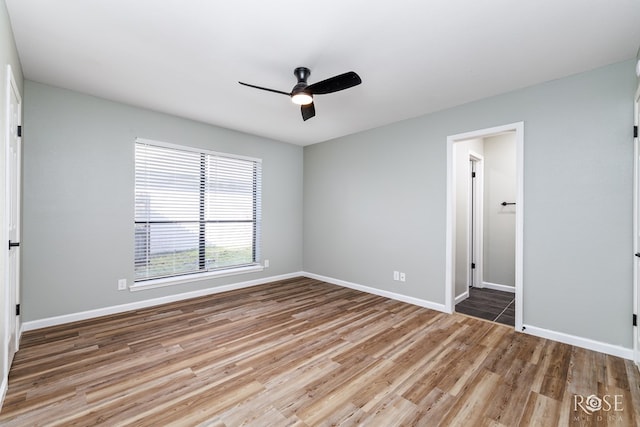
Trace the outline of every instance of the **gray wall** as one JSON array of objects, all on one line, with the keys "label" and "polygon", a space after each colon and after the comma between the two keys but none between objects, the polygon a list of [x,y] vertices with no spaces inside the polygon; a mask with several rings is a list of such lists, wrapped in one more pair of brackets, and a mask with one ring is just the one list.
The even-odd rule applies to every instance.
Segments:
[{"label": "gray wall", "polygon": [[[635,61],[627,61],[361,133],[306,147],[304,151],[304,271],[444,304],[445,294],[446,136],[517,122],[524,121],[524,324],[632,348],[632,186],[633,152],[632,123]],[[406,271],[407,283],[392,281],[392,270]]]},{"label": "gray wall", "polygon": [[[634,61],[629,61],[305,148],[303,189],[303,150],[299,147],[209,126],[31,82],[24,84],[25,108],[23,234],[23,320],[27,321],[302,270],[442,304],[444,300],[445,250],[446,136],[521,121],[525,122],[524,324],[631,348],[632,270],[632,100],[635,89]],[[133,278],[133,140],[136,136],[264,158],[263,255],[271,261],[271,268],[259,274],[230,277],[134,293],[116,291],[117,278]],[[406,271],[406,283],[392,281],[392,270]]]},{"label": "gray wall", "polygon": [[515,227],[516,223],[515,219],[517,206],[512,205],[502,206],[502,202],[516,202],[516,155],[515,132],[511,132],[496,136],[484,138],[484,191],[483,270],[483,282],[515,287]]},{"label": "gray wall", "polygon": [[[303,151],[301,147],[223,129],[32,82],[25,81],[25,101],[23,245],[23,320],[28,321],[142,300],[302,270],[302,205]],[[270,267],[263,272],[208,280],[137,292],[117,291],[117,279],[127,277],[129,284],[133,281],[134,141],[135,136],[263,159],[263,221],[262,256],[270,261]]]},{"label": "gray wall", "polygon": [[5,171],[6,159],[5,137],[6,133],[7,75],[7,64],[11,65],[12,71],[17,85],[21,94],[23,93],[23,76],[5,3],[3,0],[0,4],[0,142],[0,180],[0,242],[4,243],[0,245],[0,341],[3,347],[0,351],[0,384],[6,377],[5,366],[7,362],[7,352],[4,347],[6,323],[6,314],[11,313],[11,309],[7,307],[6,292],[6,269],[5,260],[8,252],[6,229],[7,208],[5,199],[6,177]]}]

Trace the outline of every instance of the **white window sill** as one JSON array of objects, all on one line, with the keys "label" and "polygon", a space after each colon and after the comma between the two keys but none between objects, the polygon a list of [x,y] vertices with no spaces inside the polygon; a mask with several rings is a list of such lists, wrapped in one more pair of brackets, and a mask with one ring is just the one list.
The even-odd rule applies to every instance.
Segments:
[{"label": "white window sill", "polygon": [[130,292],[145,290],[174,285],[194,282],[204,280],[229,276],[263,271],[264,267],[259,264],[253,265],[201,273],[149,280],[135,283],[129,287]]}]

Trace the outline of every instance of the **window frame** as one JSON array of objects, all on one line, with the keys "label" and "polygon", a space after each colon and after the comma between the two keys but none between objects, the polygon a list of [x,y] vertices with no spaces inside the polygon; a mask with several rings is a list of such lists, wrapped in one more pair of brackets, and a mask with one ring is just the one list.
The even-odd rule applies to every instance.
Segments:
[{"label": "window frame", "polygon": [[[252,162],[258,166],[260,171],[257,183],[253,193],[253,230],[252,234],[253,244],[252,262],[236,266],[220,267],[216,269],[175,274],[161,277],[136,279],[134,274],[133,284],[128,288],[132,291],[142,290],[215,278],[262,271],[264,269],[261,263],[261,208],[262,178],[261,180],[262,159],[246,156],[219,152],[206,149],[141,138],[134,138],[134,171],[137,160],[135,152],[137,144],[149,145],[156,147],[195,153],[201,155],[202,159],[211,156]],[[198,237],[199,265],[202,266],[203,256],[202,248],[205,242],[203,239],[202,228],[203,223],[200,223],[200,232]],[[200,221],[204,221],[202,206],[200,204],[198,214]],[[137,189],[134,177],[134,200]],[[134,229],[137,222],[134,210]],[[205,191],[201,190],[201,199]],[[134,265],[136,255],[134,250]],[[206,176],[200,177],[206,179]]]}]

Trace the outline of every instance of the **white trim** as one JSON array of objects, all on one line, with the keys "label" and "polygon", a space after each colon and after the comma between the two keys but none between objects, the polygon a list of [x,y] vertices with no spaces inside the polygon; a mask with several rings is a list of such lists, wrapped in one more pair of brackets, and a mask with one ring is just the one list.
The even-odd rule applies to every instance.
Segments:
[{"label": "white trim", "polygon": [[469,298],[469,292],[468,290],[464,292],[456,297],[455,298],[455,303],[456,305],[461,302]]},{"label": "white trim", "polygon": [[445,307],[443,304],[436,303],[429,301],[392,292],[341,280],[312,273],[304,272],[304,277],[310,278],[336,285],[380,296],[426,308],[432,309],[437,311],[446,312]]},{"label": "white trim", "polygon": [[227,153],[218,152],[206,149],[182,145],[166,142],[142,138],[136,137],[134,142],[159,147],[198,153],[203,153],[219,157],[223,157],[251,161],[259,163],[262,163],[262,159],[246,156]]},{"label": "white trim", "polygon": [[172,295],[119,305],[90,310],[26,322],[22,324],[22,331],[27,331],[110,315],[159,305],[239,289],[251,287],[276,281],[299,277],[306,277],[380,296],[439,311],[445,312],[444,305],[392,292],[382,290],[337,279],[302,271],[287,274],[231,284],[195,291]]},{"label": "white trim", "polygon": [[4,377],[1,382],[0,385],[0,410],[2,408],[5,396],[8,389],[8,378]]},{"label": "white trim", "polygon": [[[372,294],[446,313],[445,305],[375,288],[303,271],[286,274],[195,291],[98,309],[26,322],[22,324],[21,332],[69,323],[129,311],[146,308],[168,303],[245,288],[297,277],[305,277]],[[634,350],[623,347],[574,336],[567,334],[526,325],[524,330],[527,334],[560,342],[632,360]],[[6,379],[4,378],[0,388],[0,395],[6,391]]]},{"label": "white trim", "polygon": [[516,274],[515,293],[515,330],[521,330],[523,325],[523,241],[524,229],[523,225],[524,199],[524,121],[510,124],[453,135],[447,137],[446,227],[445,266],[445,312],[452,313],[454,309],[454,297],[455,289],[453,281],[455,252],[454,237],[455,237],[454,228],[455,203],[454,196],[454,160],[453,145],[457,142],[471,139],[488,137],[506,132],[515,131],[516,147],[516,261],[515,270]]},{"label": "white trim", "polygon": [[619,357],[626,359],[633,360],[633,349],[628,348],[580,337],[560,332],[553,331],[528,325],[523,325],[523,332],[527,334],[587,349]]},{"label": "white trim", "polygon": [[281,280],[304,276],[303,272],[296,272],[281,275],[214,287],[201,290],[172,295],[119,305],[63,315],[48,318],[25,322],[23,324],[23,331],[27,331],[84,320],[135,310],[151,307],[163,304],[185,300],[198,297],[210,295],[233,290],[246,288]]},{"label": "white trim", "polygon": [[516,330],[522,330],[524,319],[524,296],[523,292],[524,278],[523,272],[524,258],[524,160],[524,122],[515,123],[516,155],[516,244],[515,250],[516,252],[515,281],[515,326]]},{"label": "white trim", "polygon": [[210,279],[263,271],[264,267],[258,263],[254,265],[221,270],[202,273],[192,274],[155,279],[136,282],[128,288],[132,292],[158,288]]},{"label": "white trim", "polygon": [[[524,329],[524,333],[542,338],[564,343],[587,349],[628,359],[633,360],[633,350],[627,348],[567,334],[527,325],[523,325]],[[308,272],[303,272],[302,276],[349,288],[385,297],[415,305],[443,312],[447,312],[444,305],[391,292],[349,282]]]},{"label": "white trim", "polygon": [[454,262],[455,258],[455,221],[456,211],[455,188],[455,168],[456,170],[454,151],[454,141],[451,137],[447,137],[447,154],[446,183],[447,187],[446,196],[446,212],[445,235],[445,249],[446,253],[445,260],[445,312],[449,313],[453,313],[455,303],[454,299],[455,287],[455,266]]},{"label": "white trim", "polygon": [[513,293],[517,292],[516,291],[515,287],[506,285],[492,283],[490,282],[483,282],[483,287],[486,288],[501,291]]}]

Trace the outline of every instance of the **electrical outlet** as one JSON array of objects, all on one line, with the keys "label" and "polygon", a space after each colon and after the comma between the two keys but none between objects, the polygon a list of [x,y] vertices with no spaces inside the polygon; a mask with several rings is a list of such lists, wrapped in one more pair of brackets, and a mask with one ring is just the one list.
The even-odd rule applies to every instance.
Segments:
[{"label": "electrical outlet", "polygon": [[127,279],[119,279],[118,282],[118,290],[126,290],[127,288]]},{"label": "electrical outlet", "polygon": [[267,259],[265,259],[263,265],[264,263],[264,268],[269,268],[270,264],[269,260]]},{"label": "electrical outlet", "polygon": [[398,271],[394,271],[393,274],[393,280],[398,282],[399,278],[400,273]]},{"label": "electrical outlet", "polygon": [[400,272],[399,276],[399,280],[402,282],[405,282],[406,280],[406,274],[404,272]]}]

